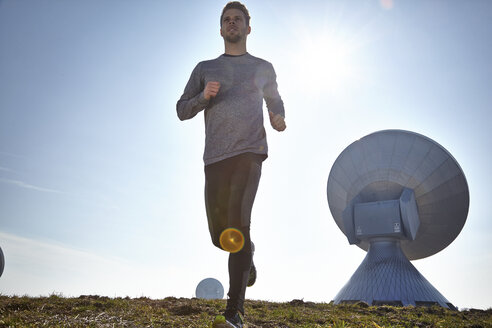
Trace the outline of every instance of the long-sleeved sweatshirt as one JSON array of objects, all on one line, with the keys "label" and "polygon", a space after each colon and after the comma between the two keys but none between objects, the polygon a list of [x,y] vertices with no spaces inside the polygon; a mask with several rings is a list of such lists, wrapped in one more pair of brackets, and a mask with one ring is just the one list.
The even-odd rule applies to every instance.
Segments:
[{"label": "long-sleeved sweatshirt", "polygon": [[[205,121],[205,149],[203,158],[205,166],[246,152],[267,155],[268,151],[265,128],[263,122],[263,98],[265,100],[268,110],[285,117],[283,102],[278,92],[275,72],[271,63],[247,53],[239,56],[222,55],[215,59],[201,62],[194,69],[182,95],[177,104],[177,115],[182,120],[190,119],[204,109]],[[219,93],[208,101],[204,98],[204,88],[208,81],[220,82]]]}]

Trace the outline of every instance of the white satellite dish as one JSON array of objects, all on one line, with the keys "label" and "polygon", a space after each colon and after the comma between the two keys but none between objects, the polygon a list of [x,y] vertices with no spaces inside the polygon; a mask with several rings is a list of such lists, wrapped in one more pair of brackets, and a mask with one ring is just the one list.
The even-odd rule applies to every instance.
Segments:
[{"label": "white satellite dish", "polygon": [[4,268],[5,262],[4,255],[0,246],[0,277],[2,276]]},{"label": "white satellite dish", "polygon": [[217,279],[211,278],[206,278],[199,283],[196,288],[196,297],[203,299],[222,299],[224,296],[224,289],[221,283]]},{"label": "white satellite dish", "polygon": [[436,304],[449,308],[454,308],[416,269],[409,260],[421,259],[435,254],[447,247],[459,235],[466,221],[469,205],[469,194],[467,182],[462,170],[451,154],[435,141],[417,133],[399,130],[386,130],[373,133],[354,142],[341,153],[333,165],[328,179],[327,194],[330,210],[337,225],[346,236],[350,244],[355,244],[369,253],[352,277],[334,299],[335,304],[346,302],[362,301],[371,304],[431,305]]}]

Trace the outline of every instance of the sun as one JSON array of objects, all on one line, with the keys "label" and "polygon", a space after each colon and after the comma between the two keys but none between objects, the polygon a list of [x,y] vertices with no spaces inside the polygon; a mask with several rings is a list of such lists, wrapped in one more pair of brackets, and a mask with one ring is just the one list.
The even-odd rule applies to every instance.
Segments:
[{"label": "sun", "polygon": [[302,83],[305,92],[317,94],[339,94],[351,86],[358,78],[356,53],[356,47],[350,42],[339,36],[327,33],[323,33],[322,35],[312,36],[311,35],[300,38],[299,43],[293,57],[296,76]]}]

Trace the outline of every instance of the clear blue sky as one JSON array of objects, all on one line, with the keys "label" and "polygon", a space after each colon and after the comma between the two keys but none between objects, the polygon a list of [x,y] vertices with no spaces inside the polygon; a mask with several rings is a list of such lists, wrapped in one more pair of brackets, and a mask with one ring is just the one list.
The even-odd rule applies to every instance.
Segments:
[{"label": "clear blue sky", "polygon": [[[8,295],[95,294],[112,296],[193,297],[197,283],[208,277],[218,278],[227,289],[227,254],[216,249],[210,241],[203,201],[203,162],[204,130],[202,114],[187,122],[178,121],[174,107],[196,63],[216,57],[224,51],[219,32],[219,15],[226,1],[88,0],[0,0],[0,245],[6,256],[5,272],[0,279],[0,293]],[[245,2],[251,13],[252,32],[248,39],[248,51],[273,63],[286,109],[288,129],[280,134],[267,125],[270,155],[263,168],[263,174],[253,212],[252,235],[256,245],[255,261],[259,280],[247,293],[248,298],[287,302],[295,298],[329,303],[362,261],[366,252],[349,244],[331,217],[326,198],[326,183],[331,166],[341,151],[356,139],[382,129],[405,129],[428,136],[451,152],[464,171],[469,184],[471,200],[468,219],[459,237],[441,253],[412,263],[451,302],[461,308],[488,308],[492,306],[492,222],[490,215],[492,123],[492,2],[487,0],[463,1],[386,0],[344,1],[302,1],[252,0]]]}]

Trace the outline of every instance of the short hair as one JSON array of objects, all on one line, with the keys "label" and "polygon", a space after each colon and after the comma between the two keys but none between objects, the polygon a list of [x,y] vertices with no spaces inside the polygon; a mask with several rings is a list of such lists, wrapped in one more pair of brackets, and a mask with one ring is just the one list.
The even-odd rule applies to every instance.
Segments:
[{"label": "short hair", "polygon": [[231,1],[226,4],[222,11],[222,13],[220,19],[220,24],[222,27],[222,20],[225,12],[230,9],[236,9],[240,10],[244,14],[247,27],[248,25],[249,27],[250,17],[249,12],[245,5],[238,1]]}]

